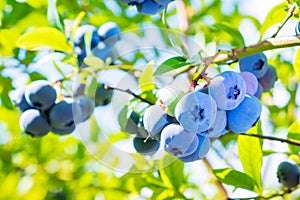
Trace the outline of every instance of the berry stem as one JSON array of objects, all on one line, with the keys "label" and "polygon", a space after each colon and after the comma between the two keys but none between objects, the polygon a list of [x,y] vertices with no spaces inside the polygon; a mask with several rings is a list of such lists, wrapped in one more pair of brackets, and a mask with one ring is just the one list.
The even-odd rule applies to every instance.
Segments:
[{"label": "berry stem", "polygon": [[142,100],[140,101],[145,102],[151,105],[154,105],[155,103],[148,100],[136,94],[129,89],[124,90],[124,89],[112,87],[107,85],[105,85],[105,89],[110,90],[115,90],[127,93],[131,95],[137,99]]},{"label": "berry stem", "polygon": [[219,191],[219,196],[220,194],[221,199],[228,199],[228,194],[222,183],[219,181],[213,173],[213,168],[209,161],[208,162],[207,158],[203,158],[202,160],[204,164],[212,178],[216,185]]},{"label": "berry stem", "polygon": [[265,136],[251,133],[240,133],[242,134],[238,134],[244,136],[257,137],[257,138],[270,140],[282,142],[287,143],[293,145],[300,146],[300,141],[296,140],[286,139],[269,136]]},{"label": "berry stem", "polygon": [[288,12],[288,14],[280,26],[278,26],[277,30],[273,35],[271,38],[275,38],[283,27],[294,14],[294,12],[296,8],[296,6],[294,5],[292,5]]}]

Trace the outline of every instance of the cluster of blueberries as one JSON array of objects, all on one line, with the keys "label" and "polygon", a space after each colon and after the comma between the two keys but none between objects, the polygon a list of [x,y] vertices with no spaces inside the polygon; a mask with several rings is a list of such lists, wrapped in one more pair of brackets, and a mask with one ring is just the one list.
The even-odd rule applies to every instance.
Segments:
[{"label": "cluster of blueberries", "polygon": [[298,166],[297,165],[290,162],[285,161],[280,163],[277,169],[277,173],[278,181],[284,186],[290,189],[291,188],[298,186],[298,185],[300,182],[300,171]]},{"label": "cluster of blueberries", "polygon": [[78,61],[79,65],[81,65],[85,57],[91,54],[99,58],[104,61],[109,57],[113,60],[115,56],[112,46],[113,47],[118,40],[120,40],[120,35],[121,31],[119,27],[116,23],[112,22],[107,22],[103,24],[97,29],[95,26],[86,24],[87,25],[82,25],[78,27],[74,35],[74,51],[78,57]]},{"label": "cluster of blueberries", "polygon": [[211,80],[207,88],[202,89],[187,93],[177,103],[175,109],[174,116],[170,116],[161,105],[152,105],[146,109],[141,119],[136,112],[132,112],[127,125],[125,131],[136,135],[134,142],[134,146],[137,151],[142,154],[154,154],[162,143],[165,151],[177,157],[184,162],[191,162],[203,158],[208,152],[210,148],[210,140],[221,136],[230,131],[237,133],[244,133],[254,126],[260,117],[262,107],[259,100],[262,92],[258,92],[260,86],[264,92],[271,89],[277,79],[276,69],[268,64],[264,53],[260,53],[241,59],[239,63],[241,72],[227,71],[220,73]]},{"label": "cluster of blueberries", "polygon": [[112,95],[112,91],[105,89],[103,84],[99,84],[95,97],[95,101],[85,95],[84,97],[83,84],[75,90],[74,98],[65,98],[61,100],[58,99],[56,90],[45,80],[38,80],[33,82],[26,87],[15,91],[13,98],[14,103],[22,113],[19,121],[21,129],[26,133],[34,137],[41,137],[45,135],[49,132],[52,132],[56,134],[63,135],[72,133],[75,129],[77,123],[86,121],[93,113],[95,106],[102,106],[107,104],[110,102]]},{"label": "cluster of blueberries", "polygon": [[139,13],[149,15],[153,15],[159,12],[160,12],[165,9],[168,4],[174,0],[119,0],[122,2],[132,6],[136,6],[137,9]]}]

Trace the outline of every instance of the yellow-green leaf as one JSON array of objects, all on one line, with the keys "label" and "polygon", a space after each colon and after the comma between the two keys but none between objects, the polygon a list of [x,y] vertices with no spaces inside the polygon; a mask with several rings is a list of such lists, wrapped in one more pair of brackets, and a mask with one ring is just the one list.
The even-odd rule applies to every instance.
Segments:
[{"label": "yellow-green leaf", "polygon": [[21,36],[16,43],[16,46],[19,47],[24,48],[28,50],[38,50],[42,48],[49,48],[60,51],[67,52],[71,51],[72,49],[70,45],[68,44],[67,39],[64,34],[60,31],[54,28],[50,27],[43,27],[39,28],[34,28]]},{"label": "yellow-green leaf", "polygon": [[267,30],[272,26],[284,20],[287,14],[287,9],[288,7],[287,2],[283,2],[275,6],[269,11],[265,20],[260,30],[260,36],[262,39],[262,37]]},{"label": "yellow-green leaf", "polygon": [[142,92],[153,90],[155,87],[154,82],[154,78],[153,74],[154,70],[154,64],[151,60],[151,62],[149,62],[146,68],[142,73],[138,81],[139,83],[140,89],[141,87]]},{"label": "yellow-green leaf", "polygon": [[300,49],[298,48],[294,57],[293,63],[293,67],[295,71],[298,81],[300,81]]},{"label": "yellow-green leaf", "polygon": [[245,136],[239,136],[238,139],[238,154],[241,161],[244,169],[244,173],[250,176],[255,182],[257,187],[255,191],[261,194],[262,188],[261,170],[262,164],[262,159],[263,155],[261,145],[259,139],[257,138]]}]

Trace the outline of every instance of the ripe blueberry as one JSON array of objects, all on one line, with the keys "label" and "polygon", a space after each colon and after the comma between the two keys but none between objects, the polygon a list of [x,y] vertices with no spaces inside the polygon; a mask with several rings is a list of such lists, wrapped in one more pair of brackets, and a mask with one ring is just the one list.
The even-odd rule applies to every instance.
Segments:
[{"label": "ripe blueberry", "polygon": [[227,120],[228,126],[232,132],[237,133],[243,133],[247,132],[250,128],[254,126],[260,117],[262,107],[259,100],[254,96],[250,95],[246,95],[244,99],[238,107],[232,110],[228,111],[227,112]]},{"label": "ripe blueberry", "polygon": [[210,96],[204,93],[198,92],[190,92],[183,96],[179,101],[175,108],[175,116],[178,121],[183,128],[189,132],[194,133],[199,133],[207,130],[211,127],[214,122],[216,118],[217,108],[215,100]]},{"label": "ripe blueberry", "polygon": [[262,77],[266,72],[268,67],[267,60],[267,59],[264,53],[260,53],[256,54],[242,58],[239,60],[240,72],[247,71],[252,73],[258,78]]}]

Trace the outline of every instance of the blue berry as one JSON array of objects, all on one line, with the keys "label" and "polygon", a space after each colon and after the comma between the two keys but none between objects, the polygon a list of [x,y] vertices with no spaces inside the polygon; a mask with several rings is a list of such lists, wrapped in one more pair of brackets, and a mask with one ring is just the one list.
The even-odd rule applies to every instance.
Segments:
[{"label": "blue berry", "polygon": [[34,108],[42,110],[46,110],[50,108],[54,103],[56,99],[57,95],[55,90],[47,81],[43,80],[39,80],[31,83],[27,88],[25,92],[25,96],[26,100],[30,106],[34,107]]},{"label": "blue berry", "polygon": [[161,135],[161,140],[164,145],[164,147],[165,151],[169,152],[169,153],[178,157],[183,157],[187,156],[191,154],[197,149],[198,144],[198,140],[197,135],[186,131],[183,127],[177,124],[170,124],[163,129]]},{"label": "blue berry", "polygon": [[162,5],[157,3],[153,0],[145,0],[145,1],[137,5],[138,12],[142,14],[148,15],[152,15],[157,14],[157,13],[162,11],[162,10],[166,7]]},{"label": "blue berry", "polygon": [[74,45],[79,47],[82,51],[86,52],[85,45],[85,38],[84,38],[86,34],[90,32],[92,34],[91,36],[91,40],[89,46],[90,44],[91,49],[95,48],[101,40],[100,39],[97,33],[97,29],[95,26],[89,25],[83,25],[79,27],[78,27],[75,33],[74,38]]},{"label": "blue berry", "polygon": [[146,142],[144,138],[141,138],[135,137],[133,141],[134,147],[138,153],[146,155],[150,155],[154,153],[158,150],[160,146],[160,142],[154,139],[148,139]]},{"label": "blue berry", "polygon": [[246,86],[245,82],[241,76],[237,73],[232,71],[225,71],[213,78],[210,83],[209,88],[209,94],[213,97],[216,102],[219,109],[226,110],[231,110],[237,107],[242,101],[243,100],[246,93]]},{"label": "blue berry", "polygon": [[263,93],[263,89],[262,85],[258,82],[258,85],[256,93],[253,95],[256,97],[259,99],[260,99]]},{"label": "blue berry", "polygon": [[104,106],[110,103],[112,98],[113,92],[113,90],[110,90],[105,88],[105,84],[100,83],[96,91],[95,98],[95,106]]},{"label": "blue berry", "polygon": [[145,129],[149,134],[152,137],[158,134],[160,134],[164,127],[171,123],[168,121],[167,114],[163,111],[161,107],[157,105],[153,105],[146,109],[146,110],[144,114],[143,121],[143,122]]},{"label": "blue berry", "polygon": [[267,60],[267,59],[264,53],[260,53],[256,54],[242,58],[239,60],[240,72],[247,71],[252,73],[258,78],[262,77],[266,72],[268,67]]},{"label": "blue berry", "polygon": [[175,116],[178,121],[183,128],[189,132],[194,133],[199,133],[207,130],[211,127],[214,122],[216,118],[217,108],[215,100],[210,96],[204,93],[198,92],[190,92],[182,97],[177,104],[175,108]]},{"label": "blue berry", "polygon": [[114,60],[116,56],[115,55],[114,51],[113,51],[112,47],[104,43],[99,43],[99,45],[94,48],[92,52],[93,55],[99,58],[105,62],[108,58],[112,58],[110,59]]},{"label": "blue berry", "polygon": [[75,123],[74,119],[73,110],[74,103],[71,101],[69,101],[63,100],[53,106],[49,112],[49,118],[50,124],[53,129],[53,132],[58,134],[61,132],[65,134],[70,133],[75,129]]},{"label": "blue berry", "polygon": [[129,5],[138,5],[146,0],[120,0],[120,1]]},{"label": "blue berry", "polygon": [[25,92],[26,88],[22,88],[18,89],[12,92],[11,96],[10,96],[13,102],[18,109],[22,112],[23,112],[27,110],[32,108],[33,107],[29,105],[25,97]]},{"label": "blue berry", "polygon": [[244,99],[238,107],[234,109],[227,112],[227,118],[228,126],[232,132],[237,133],[243,133],[247,132],[250,128],[254,126],[260,117],[261,111],[262,111],[262,107],[259,100],[254,96],[250,95],[246,95]]},{"label": "blue berry", "polygon": [[100,26],[98,30],[98,34],[104,42],[105,43],[109,45],[109,46],[113,46],[121,37],[120,38],[121,31],[119,27],[116,23],[112,22],[107,22]]},{"label": "blue berry", "polygon": [[45,135],[49,132],[51,128],[48,122],[46,117],[42,115],[40,111],[35,109],[29,109],[27,110],[21,114],[19,122],[20,124],[21,129],[25,131],[28,134],[34,137],[40,137]]},{"label": "blue berry", "polygon": [[80,96],[75,98],[73,110],[75,122],[78,123],[86,121],[93,113],[95,105],[94,106],[94,101],[88,97],[84,96]]},{"label": "blue berry", "polygon": [[296,187],[299,183],[300,174],[299,167],[296,165],[289,162],[281,162],[277,169],[277,173],[278,181],[284,186],[290,188]]},{"label": "blue berry", "polygon": [[276,82],[277,78],[277,74],[276,69],[272,66],[269,65],[269,66],[266,72],[263,76],[258,79],[258,80],[262,87],[264,92],[268,91],[272,88],[274,87],[274,83]]},{"label": "blue berry", "polygon": [[180,157],[179,159],[184,162],[191,162],[202,159],[203,158],[206,156],[210,149],[210,142],[209,138],[204,136],[198,135],[197,134],[198,140],[198,144],[196,149],[193,153],[189,155],[184,157]]},{"label": "blue berry", "polygon": [[218,137],[222,135],[223,131],[226,127],[227,123],[226,111],[218,109],[217,108],[217,113],[216,118],[213,124],[207,131],[207,136],[210,137],[214,137],[214,138]]},{"label": "blue berry", "polygon": [[256,77],[253,73],[245,71],[246,72],[241,72],[240,75],[243,79],[245,81],[246,87],[246,94],[253,95],[256,93],[258,85],[258,81]]}]

